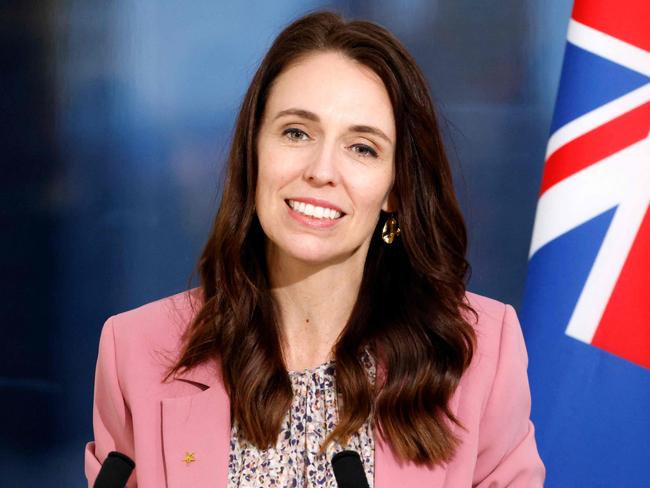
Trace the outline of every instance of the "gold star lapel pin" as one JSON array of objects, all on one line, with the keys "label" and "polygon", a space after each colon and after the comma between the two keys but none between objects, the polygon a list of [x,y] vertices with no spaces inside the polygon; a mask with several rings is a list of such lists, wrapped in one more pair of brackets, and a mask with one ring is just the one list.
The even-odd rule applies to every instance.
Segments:
[{"label": "gold star lapel pin", "polygon": [[186,452],[184,457],[183,460],[186,464],[186,466],[189,466],[191,462],[192,463],[196,461],[194,452]]}]

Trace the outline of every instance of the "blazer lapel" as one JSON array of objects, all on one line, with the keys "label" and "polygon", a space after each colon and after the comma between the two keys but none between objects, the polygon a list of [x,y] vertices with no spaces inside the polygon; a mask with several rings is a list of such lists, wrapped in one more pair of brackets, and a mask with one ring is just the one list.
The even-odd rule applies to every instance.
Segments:
[{"label": "blazer lapel", "polygon": [[205,389],[198,394],[162,400],[162,429],[164,460],[168,488],[204,488],[227,487],[230,440],[230,408],[229,399],[222,382],[213,367],[199,366],[188,372],[176,375],[175,379],[194,383]]}]

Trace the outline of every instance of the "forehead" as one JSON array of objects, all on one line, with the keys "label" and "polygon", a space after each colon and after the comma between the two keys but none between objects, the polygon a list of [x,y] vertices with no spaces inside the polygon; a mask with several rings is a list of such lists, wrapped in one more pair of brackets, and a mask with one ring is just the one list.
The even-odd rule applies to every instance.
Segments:
[{"label": "forehead", "polygon": [[392,105],[387,91],[380,77],[372,70],[340,53],[328,52],[309,55],[290,65],[275,79],[270,91],[264,116],[273,118],[277,112],[291,108],[300,108],[316,113],[324,123],[363,124],[378,126],[394,140],[395,127]]}]

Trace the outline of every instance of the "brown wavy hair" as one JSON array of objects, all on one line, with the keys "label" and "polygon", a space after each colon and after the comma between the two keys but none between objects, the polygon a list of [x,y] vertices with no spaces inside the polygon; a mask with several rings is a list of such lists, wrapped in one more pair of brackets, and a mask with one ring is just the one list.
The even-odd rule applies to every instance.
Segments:
[{"label": "brown wavy hair", "polygon": [[[265,237],[254,209],[257,169],[256,138],[271,85],[280,73],[303,56],[334,50],[372,69],[383,81],[392,103],[397,132],[394,193],[401,236],[388,246],[379,237],[386,215],[381,216],[369,248],[356,304],[333,349],[340,403],[339,423],[321,447],[321,453],[333,438],[344,445],[368,417],[400,458],[429,466],[451,460],[460,440],[452,433],[452,424],[460,425],[447,405],[472,357],[475,345],[474,330],[463,312],[473,312],[465,296],[465,282],[470,270],[466,258],[467,238],[465,225],[455,194],[450,170],[426,80],[411,55],[387,29],[366,20],[345,21],[338,13],[320,10],[297,19],[278,35],[254,76],[241,105],[227,163],[227,173],[220,207],[197,267],[200,280],[200,304],[185,335],[181,354],[170,374],[216,359],[231,403],[231,418],[237,422],[242,436],[262,450],[275,444],[293,394],[282,351],[279,308],[271,293],[264,249]],[[372,385],[360,358],[365,347],[379,360],[385,374]]]}]

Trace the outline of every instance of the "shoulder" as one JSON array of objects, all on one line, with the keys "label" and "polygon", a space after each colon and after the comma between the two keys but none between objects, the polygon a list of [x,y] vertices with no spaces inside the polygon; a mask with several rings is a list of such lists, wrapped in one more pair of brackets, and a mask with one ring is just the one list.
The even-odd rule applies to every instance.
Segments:
[{"label": "shoulder", "polygon": [[466,317],[474,329],[476,336],[476,345],[473,359],[462,381],[464,388],[469,387],[485,389],[486,395],[500,376],[508,376],[508,372],[514,370],[522,371],[525,376],[528,360],[523,336],[517,314],[512,305],[476,293],[466,292],[467,302],[476,312],[477,318],[470,313]]},{"label": "shoulder", "polygon": [[112,330],[116,347],[123,351],[129,348],[134,349],[141,353],[144,348],[157,349],[176,348],[192,320],[199,306],[200,299],[196,288],[156,300],[142,305],[136,308],[116,314],[108,318],[104,327]]},{"label": "shoulder", "polygon": [[200,297],[196,288],[150,302],[136,308],[113,315],[106,320],[102,330],[99,346],[98,367],[111,367],[119,382],[125,390],[137,389],[147,384],[158,384],[178,358],[182,347],[183,337],[200,305]]},{"label": "shoulder", "polygon": [[528,357],[524,340],[515,309],[510,305],[469,291],[466,296],[469,304],[476,313],[476,318],[470,312],[466,318],[473,325],[476,336],[476,344],[471,363],[461,379],[459,386],[459,394],[461,398],[461,410],[466,418],[476,420],[490,418],[485,412],[497,411],[506,412],[515,404],[514,410],[524,412],[530,412],[530,396],[527,377]]},{"label": "shoulder", "polygon": [[466,301],[478,314],[478,322],[472,320],[474,327],[478,330],[487,328],[487,332],[502,322],[506,310],[507,304],[498,300],[469,291],[465,293]]},{"label": "shoulder", "polygon": [[475,293],[466,291],[466,301],[476,313],[476,317],[470,313],[465,315],[470,324],[472,325],[476,334],[477,343],[476,352],[485,354],[498,347],[502,341],[504,333],[509,334],[520,332],[520,327],[516,312],[513,306],[495,299]]}]

